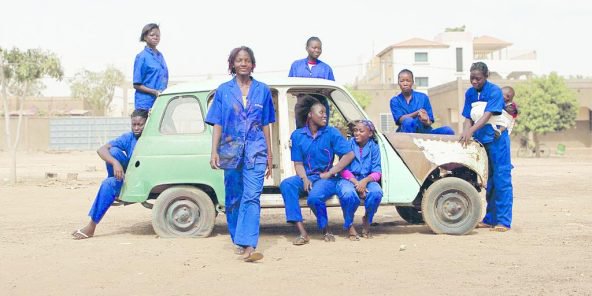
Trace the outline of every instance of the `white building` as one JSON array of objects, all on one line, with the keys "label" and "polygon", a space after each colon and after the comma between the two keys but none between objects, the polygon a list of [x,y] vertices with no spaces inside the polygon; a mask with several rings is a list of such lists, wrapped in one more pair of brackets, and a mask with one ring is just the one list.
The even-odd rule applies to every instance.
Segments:
[{"label": "white building", "polygon": [[541,72],[535,51],[519,51],[512,48],[512,44],[489,36],[483,36],[474,38],[470,32],[445,32],[438,35],[432,40],[414,38],[391,45],[380,52],[369,64],[365,75],[357,84],[376,85],[397,84],[397,75],[399,71],[406,68],[414,72],[416,89],[425,91],[429,88],[455,80],[459,77],[463,79],[469,79],[469,69],[472,63],[478,61],[485,62],[489,67],[492,78],[505,79],[520,79]]}]

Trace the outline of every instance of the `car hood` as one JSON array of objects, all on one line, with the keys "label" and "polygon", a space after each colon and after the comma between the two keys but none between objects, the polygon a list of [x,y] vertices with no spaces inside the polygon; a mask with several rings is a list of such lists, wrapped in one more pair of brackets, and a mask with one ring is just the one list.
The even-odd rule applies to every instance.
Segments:
[{"label": "car hood", "polygon": [[478,181],[483,188],[486,185],[488,173],[488,159],[484,147],[479,143],[473,140],[467,147],[463,147],[459,142],[459,136],[400,133],[392,132],[383,134],[405,163],[416,178],[422,183],[435,169],[439,167],[449,171],[459,167],[462,165],[470,169],[476,173],[478,177]]}]

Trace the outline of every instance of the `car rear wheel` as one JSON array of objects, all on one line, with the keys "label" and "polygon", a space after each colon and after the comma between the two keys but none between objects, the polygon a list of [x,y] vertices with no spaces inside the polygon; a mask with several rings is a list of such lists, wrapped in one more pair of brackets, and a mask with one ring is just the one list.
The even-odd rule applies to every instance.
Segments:
[{"label": "car rear wheel", "polygon": [[174,186],[163,191],[156,200],[152,214],[152,225],[157,235],[161,237],[206,237],[210,235],[214,227],[216,212],[213,202],[207,194],[200,189],[190,186]]},{"label": "car rear wheel", "polygon": [[462,179],[454,177],[447,177],[439,180],[433,183],[427,190],[424,195],[421,206],[424,220],[433,232],[437,234],[444,234],[461,235],[466,234],[473,230],[482,217],[482,201],[476,189],[470,184]]},{"label": "car rear wheel", "polygon": [[396,210],[400,217],[404,220],[410,224],[423,224],[424,222],[422,214],[418,209],[414,207],[400,206],[396,206]]}]

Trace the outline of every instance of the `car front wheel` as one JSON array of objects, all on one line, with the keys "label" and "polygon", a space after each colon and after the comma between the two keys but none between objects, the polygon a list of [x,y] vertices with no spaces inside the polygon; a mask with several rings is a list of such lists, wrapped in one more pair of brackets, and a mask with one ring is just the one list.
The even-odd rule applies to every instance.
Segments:
[{"label": "car front wheel", "polygon": [[213,202],[207,194],[200,189],[190,186],[174,186],[163,191],[157,198],[153,209],[152,218],[152,225],[157,235],[161,237],[206,237],[210,235],[214,227],[216,212]]},{"label": "car front wheel", "polygon": [[424,220],[433,232],[437,234],[444,234],[461,235],[466,234],[473,230],[482,217],[482,201],[476,189],[469,183],[462,179],[454,177],[447,177],[439,180],[435,182],[428,188],[423,197],[421,207]]}]

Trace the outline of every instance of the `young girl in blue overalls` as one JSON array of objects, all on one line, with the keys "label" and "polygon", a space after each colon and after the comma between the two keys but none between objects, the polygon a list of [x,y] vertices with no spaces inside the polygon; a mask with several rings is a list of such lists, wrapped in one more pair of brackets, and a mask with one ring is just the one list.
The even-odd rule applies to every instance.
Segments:
[{"label": "young girl in blue overalls", "polygon": [[[323,240],[327,242],[336,241],[333,235],[329,230],[327,212],[325,202],[336,193],[336,185],[339,178],[335,176],[351,162],[354,156],[349,145],[338,129],[327,125],[327,116],[325,106],[313,97],[307,95],[295,105],[296,115],[302,122],[306,122],[305,126],[294,131],[291,136],[291,158],[294,163],[296,175],[283,180],[279,186],[284,200],[287,222],[295,224],[300,234],[293,242],[294,245],[303,245],[308,243],[310,239],[304,227],[299,201],[300,194],[308,192],[307,203],[317,218],[317,224],[323,235]],[[338,163],[333,167],[333,161],[336,154],[341,157]]]},{"label": "young girl in blue overalls", "polygon": [[272,162],[270,135],[270,124],[275,122],[275,113],[271,93],[268,86],[252,78],[251,74],[256,65],[253,50],[244,46],[232,50],[228,59],[229,71],[234,77],[229,81],[220,85],[216,91],[213,102],[206,117],[206,123],[213,126],[212,144],[210,165],[214,169],[224,169],[225,197],[225,211],[229,231],[232,241],[237,247],[236,253],[243,255],[243,259],[248,262],[256,261],[262,259],[263,255],[255,250],[257,246],[259,234],[260,210],[260,196],[263,188],[264,176],[270,177]]},{"label": "young girl in blue overalls", "polygon": [[365,213],[363,217],[363,222],[362,237],[367,238],[371,238],[370,229],[370,225],[381,201],[383,193],[379,183],[381,176],[381,165],[380,150],[376,142],[375,133],[375,128],[372,122],[368,120],[360,120],[350,123],[350,133],[354,136],[349,141],[351,147],[355,155],[355,157],[348,167],[341,172],[342,179],[337,183],[337,192],[343,212],[344,218],[344,229],[349,231],[349,239],[353,241],[359,241],[359,236],[353,224],[354,214],[360,204],[360,199],[364,199]]},{"label": "young girl in blue overalls", "polygon": [[[502,89],[487,80],[489,73],[487,65],[482,62],[475,62],[470,69],[470,81],[473,86],[466,91],[464,108],[462,114],[466,118],[460,140],[465,145],[473,138],[483,144],[488,157],[488,179],[486,193],[487,207],[485,216],[478,228],[489,228],[494,231],[503,232],[510,230],[512,219],[513,189],[511,177],[511,171],[510,140],[507,130],[502,131],[500,135],[496,137],[494,129],[488,122],[493,115],[500,115],[505,105]],[[472,104],[476,102],[487,102],[483,114],[476,122],[471,119]]]}]

